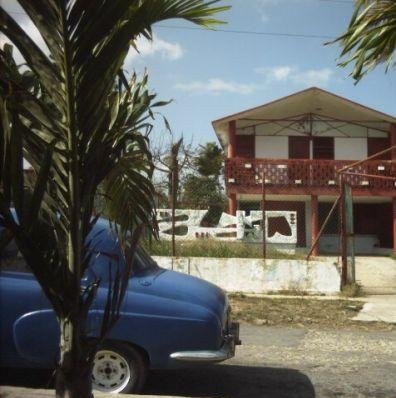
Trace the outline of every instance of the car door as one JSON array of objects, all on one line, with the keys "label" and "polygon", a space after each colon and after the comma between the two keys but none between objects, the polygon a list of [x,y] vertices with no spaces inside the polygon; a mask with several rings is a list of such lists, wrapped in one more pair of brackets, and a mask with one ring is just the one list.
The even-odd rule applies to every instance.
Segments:
[{"label": "car door", "polygon": [[0,305],[1,309],[0,330],[0,365],[5,366],[29,366],[44,367],[54,359],[53,347],[57,347],[57,335],[50,331],[56,326],[56,319],[40,286],[18,250],[13,240],[0,254]]}]

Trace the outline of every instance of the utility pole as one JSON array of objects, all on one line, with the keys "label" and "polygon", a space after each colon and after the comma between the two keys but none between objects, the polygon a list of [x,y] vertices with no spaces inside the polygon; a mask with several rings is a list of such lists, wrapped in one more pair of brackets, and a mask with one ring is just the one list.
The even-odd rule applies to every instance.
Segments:
[{"label": "utility pole", "polygon": [[266,259],[266,214],[265,203],[266,199],[265,197],[266,193],[265,188],[265,173],[263,168],[261,175],[262,189],[262,199],[261,203],[262,217],[262,222],[261,220],[262,228],[262,236],[263,240],[262,247],[262,253],[263,259]]},{"label": "utility pole", "polygon": [[182,138],[178,142],[172,145],[171,152],[171,165],[170,169],[171,175],[171,205],[172,227],[172,257],[176,256],[175,233],[175,212],[177,201],[177,195],[179,180],[179,166],[178,157],[180,148],[182,143]]},{"label": "utility pole", "polygon": [[342,263],[341,276],[341,287],[344,287],[347,283],[347,272],[348,268],[347,249],[346,223],[346,217],[345,194],[345,183],[343,174],[340,173],[339,177],[340,187],[340,198],[341,196],[340,205],[340,215],[341,249],[341,259]]}]

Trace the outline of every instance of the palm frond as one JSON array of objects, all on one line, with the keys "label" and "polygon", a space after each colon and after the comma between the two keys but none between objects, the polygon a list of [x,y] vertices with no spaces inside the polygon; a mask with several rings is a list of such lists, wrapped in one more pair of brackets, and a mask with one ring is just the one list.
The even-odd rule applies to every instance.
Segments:
[{"label": "palm frond", "polygon": [[352,64],[354,67],[351,75],[357,82],[371,70],[381,63],[385,63],[386,71],[395,64],[394,58],[396,46],[396,3],[392,0],[357,0],[355,4],[355,10],[350,21],[347,31],[331,43],[339,42],[342,47],[339,65],[343,67]]}]

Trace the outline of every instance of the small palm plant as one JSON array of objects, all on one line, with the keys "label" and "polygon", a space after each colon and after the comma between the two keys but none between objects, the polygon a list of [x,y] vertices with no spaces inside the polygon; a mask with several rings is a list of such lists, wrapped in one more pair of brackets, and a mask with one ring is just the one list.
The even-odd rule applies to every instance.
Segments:
[{"label": "small palm plant", "polygon": [[[105,192],[109,213],[118,224],[128,266],[113,287],[104,319],[101,339],[117,319],[118,311],[128,279],[135,246],[141,232],[145,227],[155,233],[153,190],[151,179],[153,166],[146,133],[151,129],[152,108],[164,104],[154,102],[155,96],[148,92],[146,75],[139,81],[134,74],[128,81],[122,71],[125,57],[139,35],[152,39],[151,26],[156,22],[171,18],[181,18],[209,27],[220,22],[211,16],[227,7],[213,7],[215,1],[193,0],[106,0],[97,1],[75,0],[17,0],[39,31],[47,47],[45,52],[27,35],[10,14],[0,7],[0,29],[21,53],[26,62],[25,70],[15,64],[10,45],[3,46],[0,53],[0,220],[6,230],[0,240],[0,246],[13,238],[52,305],[59,321],[60,331],[60,356],[56,379],[56,396],[61,397],[91,397],[91,370],[97,344],[87,338],[85,324],[89,308],[95,296],[99,281],[95,281],[82,292],[80,281],[91,260],[86,238],[98,219],[93,216],[94,198],[100,184]],[[29,180],[23,174],[24,158],[33,168],[37,177]]]}]

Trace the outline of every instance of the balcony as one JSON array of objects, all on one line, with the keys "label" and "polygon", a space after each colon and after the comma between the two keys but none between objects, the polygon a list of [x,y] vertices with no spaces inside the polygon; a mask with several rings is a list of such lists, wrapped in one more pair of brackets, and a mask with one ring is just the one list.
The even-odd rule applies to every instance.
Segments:
[{"label": "balcony", "polygon": [[[226,182],[228,190],[237,193],[255,193],[261,191],[261,179],[263,174],[267,192],[301,193],[322,194],[333,194],[339,189],[338,170],[356,161],[305,159],[287,159],[231,158],[226,160]],[[370,178],[366,176],[345,175],[346,182],[357,192],[372,194],[395,195],[396,191],[395,181],[390,179]],[[396,177],[396,162],[388,160],[371,160],[353,167],[349,172],[389,177]]]}]

